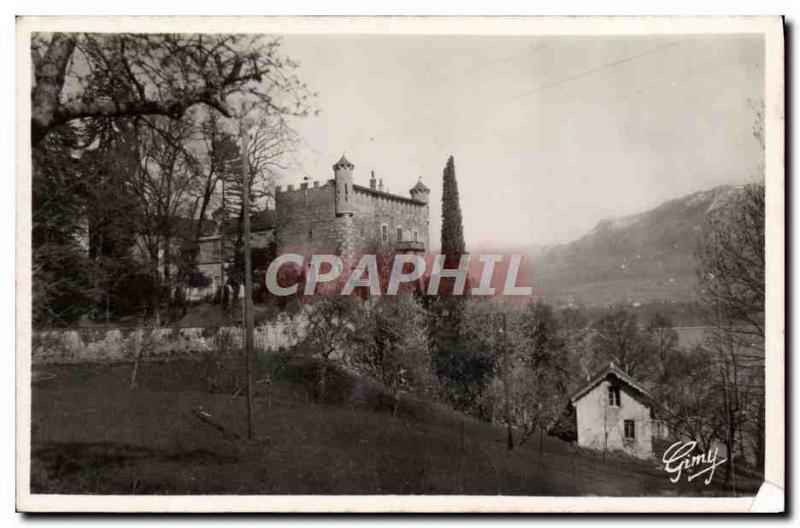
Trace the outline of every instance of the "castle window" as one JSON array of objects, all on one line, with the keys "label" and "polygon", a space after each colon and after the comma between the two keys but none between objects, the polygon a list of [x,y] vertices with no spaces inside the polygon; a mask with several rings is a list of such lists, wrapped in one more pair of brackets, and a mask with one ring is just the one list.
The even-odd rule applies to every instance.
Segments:
[{"label": "castle window", "polygon": [[618,386],[610,386],[608,389],[609,401],[609,405],[619,407],[620,405],[620,390]]},{"label": "castle window", "polygon": [[634,420],[624,420],[624,438],[626,439],[635,440],[635,424]]},{"label": "castle window", "polygon": [[307,236],[309,241],[311,241],[313,238],[313,233],[311,228],[309,228]]},{"label": "castle window", "polygon": [[397,241],[402,241],[403,239],[403,232],[401,227],[397,227],[396,233],[397,237]]},{"label": "castle window", "polygon": [[381,238],[383,242],[388,242],[388,226],[384,223],[381,227]]},{"label": "castle window", "polygon": [[417,242],[418,240],[418,234],[417,230],[414,230],[413,233],[413,241]]}]

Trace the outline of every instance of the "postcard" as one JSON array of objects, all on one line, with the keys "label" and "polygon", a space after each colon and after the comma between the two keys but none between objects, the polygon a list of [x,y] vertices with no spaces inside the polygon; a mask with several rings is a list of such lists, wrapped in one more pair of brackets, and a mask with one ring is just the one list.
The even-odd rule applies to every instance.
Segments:
[{"label": "postcard", "polygon": [[777,17],[31,17],[17,21],[17,509],[28,512],[771,512],[784,510],[784,21]]}]

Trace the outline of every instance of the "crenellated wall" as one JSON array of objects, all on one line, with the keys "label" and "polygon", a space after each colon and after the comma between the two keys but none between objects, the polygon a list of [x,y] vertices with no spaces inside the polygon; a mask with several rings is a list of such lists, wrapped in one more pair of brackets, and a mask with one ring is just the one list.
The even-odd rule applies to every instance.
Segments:
[{"label": "crenellated wall", "polygon": [[[429,206],[423,202],[357,185],[352,186],[353,193],[348,208],[353,214],[337,216],[335,208],[335,190],[334,179],[322,184],[303,184],[298,188],[290,186],[276,193],[276,210],[279,224],[277,228],[278,252],[283,253],[297,253],[307,257],[313,254],[332,254],[348,256],[374,252],[392,252],[398,242],[418,241],[424,245],[426,251],[429,247]],[[381,231],[386,226],[387,236],[385,241]],[[398,227],[402,232],[398,239]]]},{"label": "crenellated wall", "polygon": [[289,187],[276,193],[276,212],[279,224],[276,228],[278,249],[279,253],[295,253],[307,256],[313,254],[337,254],[339,243],[335,212],[335,188],[332,180],[316,186],[303,185],[299,188]]}]

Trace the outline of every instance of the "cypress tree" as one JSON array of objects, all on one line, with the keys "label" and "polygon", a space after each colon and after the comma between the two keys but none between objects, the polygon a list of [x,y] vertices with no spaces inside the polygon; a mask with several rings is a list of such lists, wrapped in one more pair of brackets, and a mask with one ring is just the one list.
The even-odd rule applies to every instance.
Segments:
[{"label": "cypress tree", "polygon": [[445,257],[446,267],[457,267],[461,256],[465,253],[465,244],[463,234],[462,215],[460,205],[458,187],[455,174],[454,157],[450,156],[444,169],[443,177],[442,212],[441,245],[441,250]]},{"label": "cypress tree", "polygon": [[[431,304],[430,309],[432,317],[429,328],[437,375],[444,388],[448,398],[457,408],[470,412],[477,413],[477,404],[475,398],[471,397],[465,387],[473,386],[473,372],[477,368],[469,354],[465,354],[465,349],[461,333],[461,326],[463,315],[463,296],[451,296],[454,282],[453,278],[444,278],[440,283],[439,294]],[[462,216],[459,199],[459,193],[455,173],[454,158],[450,156],[444,169],[443,176],[441,251],[445,258],[445,268],[457,268],[461,257],[466,251],[463,233]]]}]

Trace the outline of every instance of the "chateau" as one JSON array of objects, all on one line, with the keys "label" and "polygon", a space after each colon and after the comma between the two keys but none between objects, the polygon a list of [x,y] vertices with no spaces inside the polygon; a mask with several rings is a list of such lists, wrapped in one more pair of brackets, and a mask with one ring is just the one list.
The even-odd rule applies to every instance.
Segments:
[{"label": "chateau", "polygon": [[278,253],[290,252],[308,256],[312,254],[335,254],[347,258],[366,253],[425,252],[428,248],[429,216],[429,190],[420,180],[409,190],[409,196],[400,196],[384,191],[382,182],[377,183],[373,172],[368,187],[355,184],[353,180],[354,165],[343,156],[333,167],[334,177],[323,184],[303,182],[297,189],[290,185],[276,193],[276,215],[280,224],[276,229]]},{"label": "chateau", "polygon": [[[372,171],[368,186],[355,185],[353,175],[355,166],[344,155],[333,166],[334,177],[322,183],[318,181],[304,182],[298,186],[290,185],[276,190],[274,211],[266,211],[255,219],[251,237],[252,247],[259,248],[274,243],[278,253],[296,253],[307,257],[313,254],[334,254],[351,260],[364,253],[387,255],[398,253],[426,253],[429,249],[429,189],[419,180],[409,191],[408,197],[386,192],[382,181],[377,181]],[[213,281],[208,290],[214,292],[220,283],[222,263],[220,239],[232,240],[235,235],[227,228],[225,219],[214,217],[218,227],[215,234],[201,238],[198,269]],[[226,267],[232,260],[232,253],[224,250]]]}]

